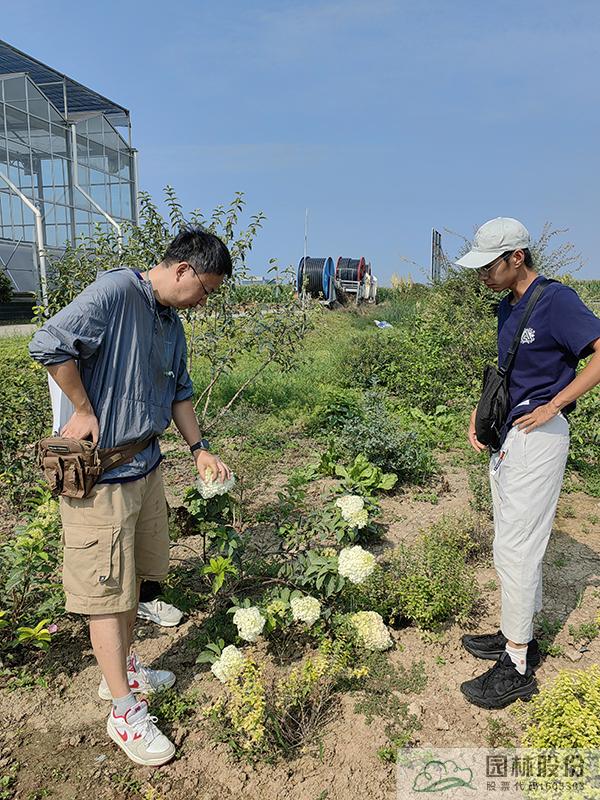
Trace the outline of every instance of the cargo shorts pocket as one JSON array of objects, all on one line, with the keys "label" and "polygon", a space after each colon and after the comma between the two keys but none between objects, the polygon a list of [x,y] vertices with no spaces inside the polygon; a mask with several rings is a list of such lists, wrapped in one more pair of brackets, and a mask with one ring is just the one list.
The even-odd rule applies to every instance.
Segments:
[{"label": "cargo shorts pocket", "polygon": [[84,597],[101,597],[118,593],[122,590],[121,582],[121,556],[120,527],[110,526],[97,526],[65,525],[63,529],[64,556],[63,561],[63,583],[65,592]]}]

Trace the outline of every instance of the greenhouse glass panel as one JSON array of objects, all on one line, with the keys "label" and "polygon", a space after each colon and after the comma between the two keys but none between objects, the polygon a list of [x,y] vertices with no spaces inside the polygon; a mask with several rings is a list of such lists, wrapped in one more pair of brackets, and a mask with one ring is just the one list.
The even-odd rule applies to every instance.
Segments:
[{"label": "greenhouse glass panel", "polygon": [[76,138],[77,142],[77,158],[79,163],[84,164],[88,163],[88,157],[89,153],[88,146],[88,140],[78,134]]},{"label": "greenhouse glass panel", "polygon": [[56,228],[57,234],[56,232],[57,242],[58,246],[65,246],[70,239],[70,233],[69,226],[65,225],[57,225]]},{"label": "greenhouse glass panel", "polygon": [[56,225],[46,225],[44,230],[46,240],[46,244],[50,246],[57,246],[57,240]]},{"label": "greenhouse glass panel", "polygon": [[129,183],[120,183],[121,206],[122,216],[125,219],[131,219],[132,215],[132,185]]},{"label": "greenhouse glass panel", "polygon": [[7,142],[4,138],[0,138],[0,170],[6,172],[8,164]]},{"label": "greenhouse glass panel", "polygon": [[55,216],[57,224],[66,225],[70,222],[69,221],[68,210],[66,206],[58,204],[55,207]]},{"label": "greenhouse glass panel", "polygon": [[42,212],[43,210],[43,221],[46,226],[56,224],[56,206],[52,203],[48,202],[44,202]]},{"label": "greenhouse glass panel", "polygon": [[67,130],[63,127],[54,124],[51,125],[52,143],[52,150],[53,154],[65,157],[68,155],[67,138]]},{"label": "greenhouse glass panel", "polygon": [[25,76],[20,76],[15,78],[5,79],[3,80],[4,86],[4,101],[23,110],[26,110],[26,80]]},{"label": "greenhouse glass panel", "polygon": [[121,211],[121,207],[120,188],[118,183],[111,183],[109,188],[110,206],[110,212],[113,216],[120,217],[122,216]]},{"label": "greenhouse glass panel", "polygon": [[108,208],[107,207],[107,199],[106,188],[103,182],[102,184],[92,184],[90,194],[93,200],[98,204],[104,209]]},{"label": "greenhouse glass panel", "polygon": [[27,115],[23,112],[9,106],[5,106],[5,111],[7,134],[8,138],[23,141],[27,141],[29,137],[29,131],[27,119]]},{"label": "greenhouse glass panel", "polygon": [[120,150],[119,157],[119,177],[126,180],[131,180],[132,176],[132,158],[126,153]]},{"label": "greenhouse glass panel", "polygon": [[119,158],[118,151],[107,147],[105,147],[105,155],[106,159],[105,164],[106,171],[111,175],[118,175],[119,165]]},{"label": "greenhouse glass panel", "polygon": [[49,103],[47,98],[41,94],[32,82],[28,80],[26,82],[28,106],[28,113],[36,116],[44,120],[49,120]]},{"label": "greenhouse glass panel", "polygon": [[90,224],[84,223],[76,223],[76,238],[85,238],[90,237],[92,233]]}]

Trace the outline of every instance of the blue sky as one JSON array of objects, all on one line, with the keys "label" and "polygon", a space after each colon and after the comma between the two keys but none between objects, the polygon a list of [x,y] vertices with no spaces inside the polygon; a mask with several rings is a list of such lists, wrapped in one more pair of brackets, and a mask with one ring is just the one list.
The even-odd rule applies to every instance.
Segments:
[{"label": "blue sky", "polygon": [[[595,248],[599,223],[600,165],[600,84],[597,78],[600,37],[600,4],[592,0],[466,2],[389,0],[214,2],[188,0],[84,3],[67,0],[24,0],[3,6],[1,38],[128,107],[132,113],[134,141],[140,152],[140,185],[158,197],[164,184],[174,184],[186,208],[226,203],[237,189],[246,192],[249,212],[263,210],[269,217],[250,257],[255,274],[264,274],[270,257],[294,265],[302,254],[305,209],[309,207],[309,255],[367,257],[384,285],[393,273],[422,278],[418,268],[404,259],[428,266],[431,227],[471,235],[475,226],[496,215],[516,216],[537,236],[546,220],[569,231],[562,237],[574,242],[586,261],[581,277],[600,277]],[[452,256],[460,245],[460,239],[443,233],[443,247]]]}]

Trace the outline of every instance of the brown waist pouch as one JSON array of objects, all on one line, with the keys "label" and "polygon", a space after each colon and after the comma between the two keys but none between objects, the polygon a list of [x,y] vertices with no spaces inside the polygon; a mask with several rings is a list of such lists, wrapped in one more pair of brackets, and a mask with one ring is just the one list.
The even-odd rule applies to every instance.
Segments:
[{"label": "brown waist pouch", "polygon": [[52,494],[81,499],[87,497],[93,487],[104,473],[132,460],[134,456],[146,448],[151,443],[152,438],[120,447],[104,449],[100,449],[90,441],[59,437],[46,437],[39,442],[39,460]]}]

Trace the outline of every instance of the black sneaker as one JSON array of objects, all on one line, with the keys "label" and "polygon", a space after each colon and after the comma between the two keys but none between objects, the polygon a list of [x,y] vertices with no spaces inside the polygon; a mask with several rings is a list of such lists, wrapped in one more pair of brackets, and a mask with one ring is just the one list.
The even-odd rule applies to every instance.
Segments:
[{"label": "black sneaker", "polygon": [[493,667],[478,677],[462,683],[460,689],[468,701],[480,707],[487,709],[502,709],[518,699],[528,700],[538,691],[537,684],[533,671],[528,665],[524,676],[518,672],[508,653],[503,653]]},{"label": "black sneaker", "polygon": [[[494,634],[473,635],[467,634],[463,635],[462,640],[462,645],[468,652],[476,657],[484,659],[495,660],[499,659],[504,651],[507,643],[507,638],[503,635],[501,629]],[[528,643],[527,660],[527,667],[535,668],[541,663],[541,655],[537,639],[533,639]]]}]

